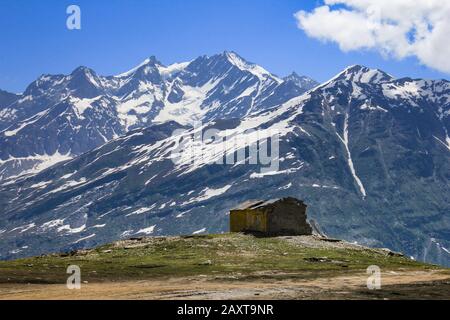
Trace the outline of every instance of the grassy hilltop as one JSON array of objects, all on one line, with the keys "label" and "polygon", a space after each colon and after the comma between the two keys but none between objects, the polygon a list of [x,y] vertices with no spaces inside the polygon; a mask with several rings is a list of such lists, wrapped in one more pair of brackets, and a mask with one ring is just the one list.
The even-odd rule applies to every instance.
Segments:
[{"label": "grassy hilltop", "polygon": [[[160,281],[177,279],[194,282],[198,281],[226,286],[237,282],[244,285],[254,283],[267,284],[304,282],[346,277],[358,277],[362,279],[357,287],[363,297],[378,297],[381,291],[371,293],[365,288],[366,270],[369,265],[378,265],[384,274],[393,275],[410,275],[420,282],[420,275],[435,275],[438,282],[433,282],[435,286],[434,294],[438,294],[440,289],[449,291],[450,271],[435,266],[419,263],[392,252],[380,249],[371,249],[340,241],[324,240],[313,236],[266,238],[261,238],[240,234],[225,234],[219,235],[143,238],[120,241],[93,249],[63,254],[57,254],[11,261],[0,261],[0,298],[7,298],[23,285],[41,287],[56,285],[62,288],[68,277],[66,270],[69,265],[78,265],[81,269],[83,282],[88,287],[94,285],[106,285],[114,283],[137,283],[141,281]],[[420,285],[415,288],[424,289],[427,285]],[[265,298],[284,298],[280,295]],[[264,290],[256,296],[264,295]],[[300,298],[295,295],[287,298]],[[321,292],[327,297],[326,292]]]}]

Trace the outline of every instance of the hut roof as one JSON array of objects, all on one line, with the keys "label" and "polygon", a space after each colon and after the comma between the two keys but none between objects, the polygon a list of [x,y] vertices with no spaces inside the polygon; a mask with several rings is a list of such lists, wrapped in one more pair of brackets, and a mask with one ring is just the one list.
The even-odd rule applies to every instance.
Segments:
[{"label": "hut roof", "polygon": [[290,197],[286,198],[282,198],[267,200],[253,200],[247,201],[241,204],[236,208],[233,210],[239,210],[256,209],[270,205],[275,203],[278,202],[293,200],[300,204],[304,205],[303,201],[293,198]]}]

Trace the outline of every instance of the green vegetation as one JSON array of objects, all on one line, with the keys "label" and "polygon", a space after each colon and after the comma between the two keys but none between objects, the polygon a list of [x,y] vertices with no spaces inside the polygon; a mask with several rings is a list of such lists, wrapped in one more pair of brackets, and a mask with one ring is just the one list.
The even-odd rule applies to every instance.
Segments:
[{"label": "green vegetation", "polygon": [[379,265],[383,270],[423,270],[440,269],[437,267],[418,263],[403,257],[388,254],[380,250],[366,249],[350,245],[334,246],[324,241],[313,240],[317,243],[323,243],[322,247],[317,247],[299,244],[282,238],[261,238],[239,234],[163,238],[148,238],[122,241],[93,249],[69,254],[43,256],[12,261],[0,261],[0,283],[65,283],[67,277],[66,270],[68,265],[79,265],[82,271],[83,280],[93,282],[156,279],[175,277],[204,276],[227,279],[246,279],[270,277],[274,278],[305,278],[365,271],[369,265]]}]

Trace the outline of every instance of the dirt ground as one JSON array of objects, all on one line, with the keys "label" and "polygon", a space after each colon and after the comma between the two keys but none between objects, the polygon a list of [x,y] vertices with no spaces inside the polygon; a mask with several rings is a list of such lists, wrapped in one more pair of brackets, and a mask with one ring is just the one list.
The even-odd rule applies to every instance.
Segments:
[{"label": "dirt ground", "polygon": [[192,278],[175,278],[160,280],[153,280],[103,283],[83,283],[80,290],[68,290],[65,285],[29,284],[0,284],[0,300],[12,299],[55,300],[99,299],[108,300],[120,299],[159,300],[193,299],[198,300],[232,300],[247,299],[251,300],[266,299],[399,299],[450,299],[450,274],[436,271],[416,271],[403,273],[391,272],[382,274],[382,286],[380,290],[368,290],[366,284],[367,274],[355,274],[330,278],[306,279],[302,280],[297,278],[278,280],[267,275],[262,279],[225,280],[203,276]]}]

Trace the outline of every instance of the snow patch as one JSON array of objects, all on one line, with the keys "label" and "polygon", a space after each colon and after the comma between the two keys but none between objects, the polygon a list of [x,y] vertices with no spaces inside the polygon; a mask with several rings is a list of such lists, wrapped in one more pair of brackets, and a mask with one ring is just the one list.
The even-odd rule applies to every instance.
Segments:
[{"label": "snow patch", "polygon": [[106,225],[106,224],[103,224],[99,225],[95,225],[90,228],[98,228],[96,229],[100,228],[104,228]]},{"label": "snow patch", "polygon": [[250,175],[250,179],[258,179],[263,178],[267,176],[271,176],[284,174],[288,174],[296,172],[303,168],[303,164],[299,166],[301,167],[286,169],[287,170],[272,171],[260,173],[256,172],[254,172]]},{"label": "snow patch", "polygon": [[80,117],[80,118],[84,118],[82,116],[87,109],[91,108],[92,104],[102,98],[102,96],[100,96],[90,99],[84,98],[86,99],[82,99],[71,97],[69,101],[72,103],[75,108],[75,110]]},{"label": "snow patch", "polygon": [[83,241],[87,240],[96,236],[95,232],[94,234],[92,234],[88,236],[81,238],[71,244],[77,244]]},{"label": "snow patch", "polygon": [[60,219],[55,219],[57,220],[52,220],[47,222],[43,224],[42,224],[40,228],[44,231],[45,231],[58,227],[58,226],[62,226],[64,222],[64,220]]},{"label": "snow patch", "polygon": [[375,111],[379,111],[387,113],[388,111],[385,109],[379,106],[372,106],[370,102],[366,101],[360,108],[362,110]]},{"label": "snow patch", "polygon": [[[25,163],[30,162],[28,163],[34,164],[32,168],[22,171],[19,175],[8,177],[11,178],[15,178],[27,175],[35,174],[48,168],[58,163],[72,159],[69,153],[65,154],[61,154],[58,150],[55,154],[51,155],[43,154],[45,155],[34,155],[26,157],[22,157],[18,158],[14,157],[10,157],[6,160],[0,160],[0,165],[11,164],[14,168],[18,164]],[[37,184],[33,187],[37,188]]]},{"label": "snow patch", "polygon": [[71,226],[70,225],[66,225],[62,226],[57,229],[58,232],[65,232],[69,234],[73,234],[80,233],[86,229],[86,224],[83,225],[77,228],[71,228]]},{"label": "snow patch", "polygon": [[192,234],[195,235],[199,234],[204,233],[206,232],[206,228],[204,228],[193,232]]},{"label": "snow patch", "polygon": [[49,112],[49,110],[45,110],[37,114],[30,118],[25,120],[19,124],[17,128],[12,130],[7,130],[3,131],[3,133],[6,137],[10,137],[15,135],[23,129],[29,125],[34,123],[38,121],[42,116]]},{"label": "snow patch", "polygon": [[138,215],[149,212],[155,208],[155,204],[149,207],[143,207],[131,213],[126,215],[126,217],[132,216],[134,215]]},{"label": "snow patch", "polygon": [[153,233],[156,226],[157,225],[152,225],[154,226],[150,226],[150,227],[139,230],[136,234],[144,234],[149,235]]},{"label": "snow patch", "polygon": [[166,67],[162,66],[158,66],[159,73],[160,73],[163,78],[169,78],[178,73],[184,70],[190,63],[191,62],[184,62],[182,63],[175,63]]},{"label": "snow patch", "polygon": [[60,191],[66,190],[66,189],[84,184],[88,181],[84,177],[77,181],[72,180],[67,182],[61,186],[49,192],[50,193],[56,193]]},{"label": "snow patch", "polygon": [[290,183],[285,186],[279,188],[279,190],[286,190],[292,187],[292,183]]},{"label": "snow patch", "polygon": [[124,238],[128,237],[132,235],[134,230],[132,228],[131,230],[127,230],[121,233],[120,238]]},{"label": "snow patch", "polygon": [[45,181],[41,182],[34,184],[31,186],[29,187],[32,188],[38,188],[40,189],[45,187],[49,184],[53,182],[51,181]]},{"label": "snow patch", "polygon": [[363,199],[366,198],[367,194],[363,184],[359,177],[357,175],[354,166],[351,153],[350,151],[349,144],[348,124],[349,116],[347,113],[345,118],[344,125],[344,133],[342,138],[336,131],[337,135],[344,145],[347,152],[348,158],[348,164],[353,177],[358,186],[363,197]]},{"label": "snow patch", "polygon": [[205,201],[214,197],[220,196],[221,195],[227,192],[232,186],[233,185],[227,185],[223,187],[218,189],[216,189],[206,188],[202,190],[202,194],[198,197],[190,199],[189,201],[182,204],[182,206],[193,203]]},{"label": "snow patch", "polygon": [[35,223],[32,223],[30,224],[18,227],[15,228],[10,231],[10,232],[19,231],[19,233],[24,233],[35,227]]}]

